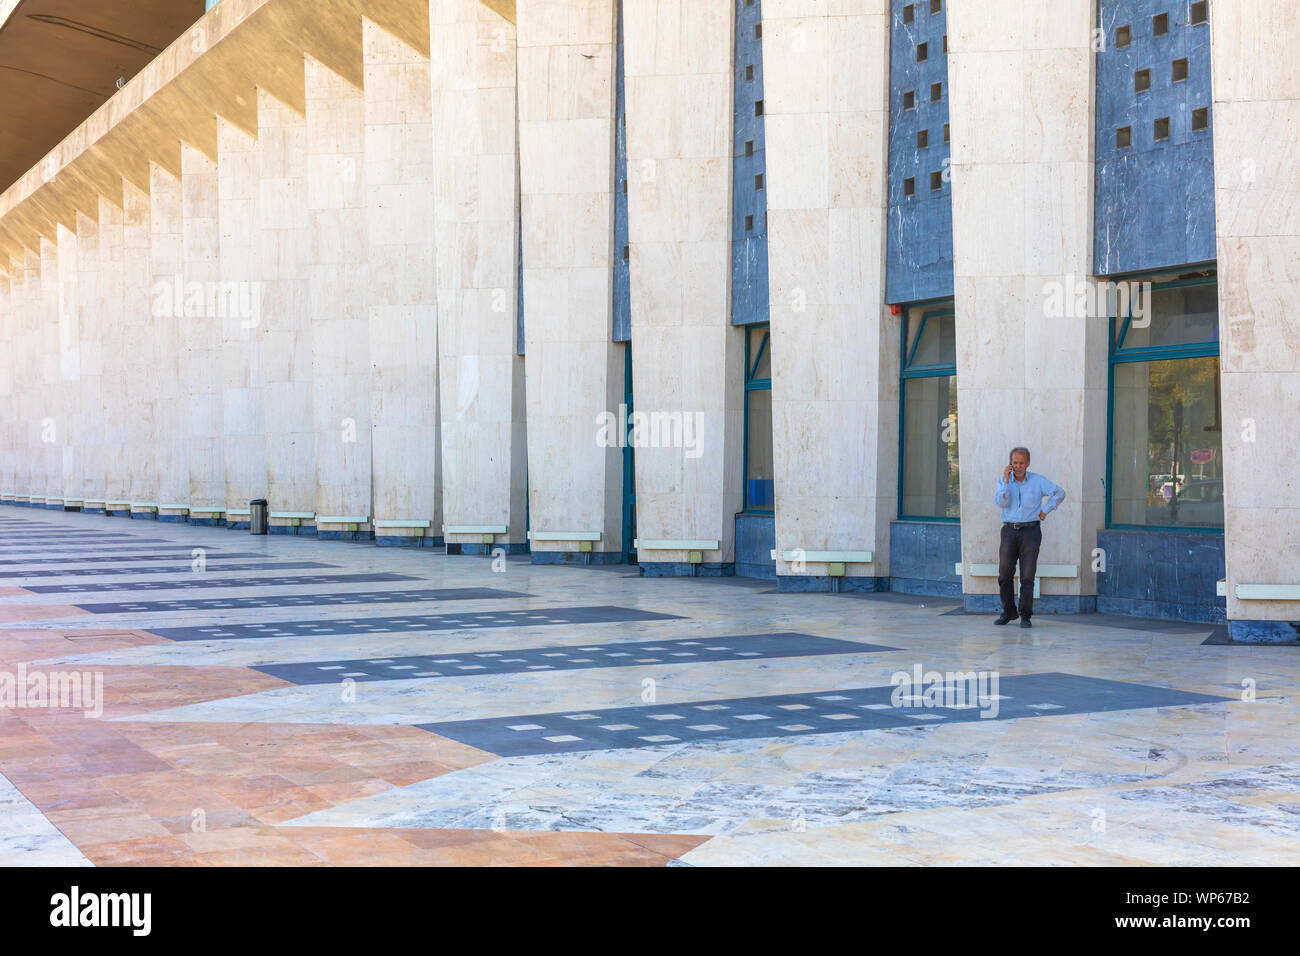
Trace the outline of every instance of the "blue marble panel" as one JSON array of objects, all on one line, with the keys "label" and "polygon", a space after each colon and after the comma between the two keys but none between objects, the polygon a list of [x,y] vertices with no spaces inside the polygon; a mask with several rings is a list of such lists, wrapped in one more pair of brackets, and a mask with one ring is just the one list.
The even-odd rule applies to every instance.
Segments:
[{"label": "blue marble panel", "polygon": [[[1189,4],[1157,0],[1098,0],[1098,18],[1106,43],[1096,58],[1094,258],[1097,275],[1147,271],[1216,259],[1210,25],[1189,23]],[[1192,130],[1193,111],[1208,109],[1206,129]],[[1169,120],[1168,138],[1156,140],[1155,122],[1163,117]],[[1153,16],[1168,15],[1168,33],[1155,35]],[[1187,78],[1174,80],[1174,60],[1187,59]],[[1131,146],[1118,146],[1117,129],[1131,128]],[[1139,91],[1135,79],[1137,71],[1149,71],[1149,88]],[[1116,32],[1127,25],[1132,41],[1120,46]]]},{"label": "blue marble panel", "polygon": [[419,615],[247,624],[210,625],[172,628],[149,628],[149,632],[164,638],[177,641],[345,635],[457,630],[508,627],[529,627],[570,624],[629,623],[680,619],[680,616],[617,606],[583,606],[576,607]]},{"label": "blue marble panel", "polygon": [[1228,636],[1234,643],[1245,644],[1300,644],[1300,621],[1234,620],[1228,622]]},{"label": "blue marble panel", "polygon": [[1098,607],[1101,612],[1218,624],[1226,621],[1226,598],[1216,596],[1216,583],[1225,577],[1226,564],[1224,536],[1219,534],[1148,530],[1104,530],[1097,533],[1097,544],[1106,555],[1106,571],[1097,575]]},{"label": "blue marble panel", "polygon": [[790,574],[777,576],[778,590],[784,593],[862,593],[885,592],[889,591],[889,578],[878,576],[846,576],[832,577],[827,575]]},{"label": "blue marble panel", "polygon": [[735,572],[737,576],[776,580],[776,561],[770,556],[775,547],[774,516],[740,514],[735,519],[735,543],[736,551]]},{"label": "blue marble panel", "polygon": [[770,317],[769,303],[766,186],[764,96],[762,66],[762,25],[761,0],[735,0],[734,104],[731,320],[735,325],[768,322]]},{"label": "blue marble panel", "polygon": [[318,661],[265,665],[254,668],[299,685],[333,683],[345,678],[361,681],[377,681],[619,667],[655,664],[684,664],[879,652],[894,648],[796,633],[771,633],[660,641],[621,642],[580,646],[559,646],[392,658]]},{"label": "blue marble panel", "polygon": [[415,581],[422,580],[417,576],[388,572],[269,576],[234,578],[211,578],[201,573],[191,572],[185,580],[163,581],[154,580],[79,584],[33,585],[26,589],[38,593],[107,592],[165,590],[184,588],[233,588],[274,587]]},{"label": "blue marble panel", "polygon": [[[953,247],[951,183],[949,175],[950,145],[945,140],[945,127],[950,120],[946,42],[946,0],[932,13],[929,0],[891,0],[889,169],[888,174],[888,215],[886,242],[886,301],[893,303],[913,302],[953,296]],[[905,184],[910,178],[915,186],[912,196],[906,195]],[[918,134],[925,132],[928,144],[920,146]],[[938,188],[932,188],[932,174],[939,174]],[[925,59],[918,59],[922,43],[926,51]]]},{"label": "blue marble panel", "polygon": [[618,16],[616,60],[614,223],[613,310],[613,342],[631,342],[630,310],[630,266],[627,181],[628,181],[625,88],[623,1],[618,0]]},{"label": "blue marble panel", "polygon": [[950,522],[892,521],[890,532],[890,590],[906,593],[958,597],[962,594],[961,577],[955,573],[956,566],[961,560],[961,524]]},{"label": "blue marble panel", "polygon": [[1226,702],[1233,699],[1152,686],[1058,673],[1006,676],[999,681],[996,717],[982,718],[982,707],[902,707],[890,702],[896,687],[886,686],[843,689],[820,692],[614,708],[422,724],[420,728],[504,757],[671,745],[704,741],[807,736],[858,730],[872,730],[1091,713]]}]

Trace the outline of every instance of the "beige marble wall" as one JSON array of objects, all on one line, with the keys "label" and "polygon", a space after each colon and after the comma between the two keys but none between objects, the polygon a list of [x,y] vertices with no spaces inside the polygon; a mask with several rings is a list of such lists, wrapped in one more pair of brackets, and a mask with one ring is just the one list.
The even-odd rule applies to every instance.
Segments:
[{"label": "beige marble wall", "polygon": [[267,475],[266,497],[271,511],[313,513],[316,506],[315,429],[313,415],[313,328],[309,278],[312,259],[312,234],[308,195],[307,120],[289,107],[259,89],[258,110],[260,164],[257,212],[260,226],[257,257],[262,284],[261,323],[253,340],[260,360]]},{"label": "beige marble wall", "polygon": [[[1001,517],[991,498],[1011,447],[1024,444],[1032,451],[1031,467],[1066,489],[1067,502],[1045,522],[1040,564],[1078,565],[1078,579],[1042,580],[1042,594],[1096,595],[1091,559],[1096,531],[1104,525],[1107,343],[1105,320],[1048,317],[1045,302],[1051,284],[1090,274],[1092,240],[1094,55],[1091,44],[1094,14],[1092,0],[948,0],[955,297],[961,458],[962,551],[965,564],[996,562]],[[996,593],[996,579],[964,576],[966,594]]]},{"label": "beige marble wall", "polygon": [[261,152],[258,140],[218,117],[218,205],[220,268],[221,279],[235,287],[248,307],[229,311],[220,325],[219,349],[224,486],[214,502],[200,502],[243,511],[253,498],[267,497],[267,443],[265,434],[262,336],[266,335],[265,294],[267,273],[258,257],[261,246],[261,220],[259,211]]},{"label": "beige marble wall", "polygon": [[[695,458],[683,446],[636,448],[637,526],[639,540],[718,540],[721,548],[701,554],[705,564],[734,561],[734,516],[741,506],[743,427],[743,333],[729,324],[733,74],[733,6],[731,0],[624,0],[624,52],[628,169],[628,208],[634,393],[637,411],[700,416],[702,426]],[[686,551],[639,552],[640,562],[686,562]]]},{"label": "beige marble wall", "polygon": [[1300,585],[1300,504],[1293,493],[1300,449],[1296,423],[1300,402],[1300,181],[1295,170],[1295,145],[1300,135],[1300,75],[1293,62],[1300,39],[1300,21],[1291,7],[1258,0],[1211,4],[1216,222],[1221,341],[1222,403],[1228,598],[1229,620],[1300,621],[1300,600],[1238,600],[1234,589],[1241,584]]},{"label": "beige marble wall", "polygon": [[[526,350],[529,357],[527,383],[529,458],[530,525],[533,531],[599,533],[593,552],[622,551],[622,450],[598,443],[598,416],[607,411],[617,416],[623,390],[622,350],[612,342],[615,30],[615,2],[608,0],[523,0],[517,5],[519,48],[519,120]],[[532,551],[578,551],[579,543],[572,541],[533,541]]]},{"label": "beige marble wall", "polygon": [[307,189],[310,214],[310,302],[313,394],[312,401],[315,436],[315,510],[318,515],[337,517],[371,517],[371,433],[370,398],[368,224],[365,206],[364,99],[362,91],[309,56],[306,61],[308,178]]},{"label": "beige marble wall", "polygon": [[[888,576],[889,521],[897,514],[898,322],[883,305],[888,116],[889,2],[878,0],[831,9],[817,0],[764,4],[763,53],[766,146],[777,550],[871,551],[873,563],[848,563],[849,576]],[[808,562],[807,574],[825,574],[825,564]],[[791,566],[779,561],[778,574],[792,573]]]},{"label": "beige marble wall", "polygon": [[[526,440],[522,358],[516,354],[518,191],[516,153],[516,39],[515,26],[475,0],[449,0],[431,5],[431,86],[433,91],[435,260],[437,288],[444,523],[449,526],[508,527],[494,542],[522,545],[525,539]],[[448,543],[480,544],[483,536],[448,534]]]},{"label": "beige marble wall", "polygon": [[[434,265],[434,193],[432,92],[429,59],[369,21],[364,21],[365,195],[369,264],[368,320],[372,372],[370,407],[373,430],[373,517],[379,520],[429,521],[432,536],[440,533],[441,521],[437,406],[438,356],[436,287]],[[399,536],[401,530],[377,529],[378,535]]]}]

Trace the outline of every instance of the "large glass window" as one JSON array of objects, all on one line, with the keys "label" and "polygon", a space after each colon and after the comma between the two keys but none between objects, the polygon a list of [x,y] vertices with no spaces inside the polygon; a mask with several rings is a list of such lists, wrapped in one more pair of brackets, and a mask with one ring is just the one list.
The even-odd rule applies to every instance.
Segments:
[{"label": "large glass window", "polygon": [[774,509],[774,477],[772,423],[770,325],[750,325],[746,329],[745,440],[744,511],[771,514]]},{"label": "large glass window", "polygon": [[900,426],[901,444],[899,518],[958,520],[960,516],[956,373],[955,316],[951,306],[908,309],[903,330],[900,394]]},{"label": "large glass window", "polygon": [[1154,284],[1144,315],[1134,316],[1134,308],[1111,316],[1111,457],[1108,482],[1108,525],[1119,527],[1222,529],[1223,523],[1222,431],[1220,397],[1217,288],[1212,276]]}]

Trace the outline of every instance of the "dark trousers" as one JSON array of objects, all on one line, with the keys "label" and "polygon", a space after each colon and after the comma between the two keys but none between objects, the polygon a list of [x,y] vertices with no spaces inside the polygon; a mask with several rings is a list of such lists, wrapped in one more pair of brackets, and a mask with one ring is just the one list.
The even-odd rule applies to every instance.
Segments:
[{"label": "dark trousers", "polygon": [[1014,581],[1017,560],[1020,568],[1019,616],[1030,619],[1033,612],[1033,591],[1037,564],[1042,538],[1041,525],[1023,526],[1017,529],[1005,523],[1001,530],[998,577],[1001,601],[1005,615],[1016,616]]}]

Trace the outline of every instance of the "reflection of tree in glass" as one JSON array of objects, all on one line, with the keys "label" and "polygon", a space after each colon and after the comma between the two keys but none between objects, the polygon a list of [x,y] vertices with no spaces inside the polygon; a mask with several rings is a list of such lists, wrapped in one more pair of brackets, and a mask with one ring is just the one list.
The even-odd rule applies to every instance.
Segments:
[{"label": "reflection of tree in glass", "polygon": [[1195,467],[1190,457],[1192,451],[1207,448],[1213,451],[1211,462],[1196,463],[1197,477],[1210,478],[1220,477],[1221,435],[1219,430],[1218,385],[1219,363],[1215,357],[1150,362],[1148,382],[1148,444],[1150,473],[1169,475],[1170,495],[1166,498],[1162,488],[1148,488],[1148,505],[1168,504],[1172,523],[1176,523],[1179,498]]}]

